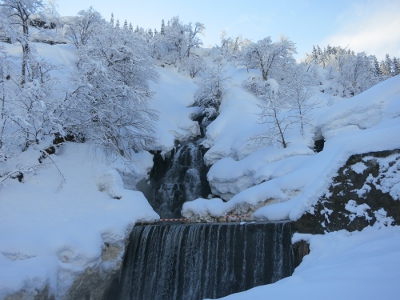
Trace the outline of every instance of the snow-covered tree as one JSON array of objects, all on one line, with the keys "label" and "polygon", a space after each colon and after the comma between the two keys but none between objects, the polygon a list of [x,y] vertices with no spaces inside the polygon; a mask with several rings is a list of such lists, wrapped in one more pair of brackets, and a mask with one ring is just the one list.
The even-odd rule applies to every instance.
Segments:
[{"label": "snow-covered tree", "polygon": [[163,21],[162,19],[160,32],[163,36],[165,33],[165,24],[164,20]]},{"label": "snow-covered tree", "polygon": [[199,83],[199,87],[194,96],[194,105],[202,108],[205,115],[205,121],[215,118],[219,113],[219,108],[223,98],[227,85],[227,84],[230,79],[229,77],[224,76],[224,67],[222,57],[217,57],[215,61],[215,67],[211,68],[204,72],[204,75]]},{"label": "snow-covered tree", "polygon": [[291,124],[295,122],[292,116],[286,111],[288,107],[287,103],[282,95],[280,94],[278,82],[274,79],[263,80],[261,77],[250,77],[245,83],[245,87],[259,98],[264,103],[259,106],[261,110],[259,114],[259,124],[266,124],[267,128],[264,134],[254,137],[254,140],[258,143],[264,143],[268,146],[276,143],[280,144],[283,148],[287,147],[288,143],[285,138],[285,133]]},{"label": "snow-covered tree", "polygon": [[47,14],[48,14],[54,17],[58,18],[60,16],[58,12],[58,9],[59,5],[57,4],[57,0],[48,0],[46,6],[45,10]]},{"label": "snow-covered tree", "polygon": [[400,62],[398,58],[394,57],[393,60],[393,72],[394,76],[399,75],[400,73]]},{"label": "snow-covered tree", "polygon": [[225,30],[222,30],[220,38],[220,45],[215,47],[228,61],[232,61],[236,62],[240,60],[242,51],[249,45],[251,44],[251,41],[247,39],[242,38],[241,34],[235,37],[227,37],[227,34]]},{"label": "snow-covered tree", "polygon": [[195,55],[191,55],[191,56],[184,58],[182,62],[181,61],[181,65],[180,69],[183,70],[187,70],[189,74],[190,77],[193,78],[200,73],[206,69],[206,65],[204,60],[201,56]]},{"label": "snow-covered tree", "polygon": [[389,55],[390,54],[386,54],[384,64],[383,62],[383,67],[384,65],[382,72],[383,70],[383,75],[388,76],[386,77],[391,77],[392,75],[392,61]]},{"label": "snow-covered tree", "polygon": [[103,24],[97,33],[87,43],[78,49],[78,72],[71,78],[74,89],[69,92],[66,103],[65,126],[69,131],[83,133],[97,144],[114,153],[128,157],[131,150],[137,151],[148,148],[154,142],[153,133],[154,122],[157,117],[156,111],[150,109],[148,103],[151,96],[148,84],[148,80],[156,80],[157,74],[153,66],[146,41],[139,35],[126,30],[114,28],[108,24]]},{"label": "snow-covered tree", "polygon": [[374,75],[375,77],[380,78],[382,76],[382,72],[380,68],[379,63],[376,57],[377,56],[373,56],[374,64]]},{"label": "snow-covered tree", "polygon": [[178,17],[174,17],[167,23],[166,27],[163,20],[162,23],[160,34],[149,36],[149,42],[151,45],[153,58],[161,59],[166,62],[175,64],[190,56],[193,49],[203,44],[199,36],[204,30],[204,25],[198,22],[193,25],[190,23],[186,25],[182,23]]},{"label": "snow-covered tree", "polygon": [[12,65],[6,52],[0,47],[0,160],[4,159],[4,150],[3,146],[5,142],[6,127],[9,123],[10,116],[10,110],[8,100],[9,95],[8,90],[8,84],[7,82],[11,79],[10,75],[12,71]]},{"label": "snow-covered tree", "polygon": [[203,34],[205,28],[204,24],[200,23],[201,22],[197,22],[193,25],[193,27],[191,23],[188,24],[186,29],[187,35],[187,42],[186,51],[184,55],[184,56],[189,57],[193,48],[197,48],[201,46],[203,44],[201,40],[198,36],[198,34]]},{"label": "snow-covered tree", "polygon": [[315,94],[315,90],[313,86],[315,85],[315,81],[311,74],[307,72],[304,65],[295,65],[290,72],[288,72],[285,78],[285,84],[282,88],[281,93],[287,104],[288,108],[292,109],[295,113],[295,118],[300,125],[301,134],[304,135],[304,126],[310,122],[309,115],[312,109],[316,108],[318,102],[309,100]]},{"label": "snow-covered tree", "polygon": [[4,0],[0,2],[0,30],[10,39],[11,43],[18,42],[22,48],[21,71],[21,78],[20,82],[22,86],[25,83],[28,59],[32,51],[33,51],[30,39],[30,17],[34,14],[39,14],[43,12],[44,6],[43,2],[40,0]]},{"label": "snow-covered tree", "polygon": [[287,39],[286,37],[281,36],[278,42],[273,43],[270,37],[265,38],[256,43],[250,44],[244,52],[243,57],[243,63],[249,68],[255,68],[261,71],[263,80],[267,80],[272,73],[276,79],[281,76],[277,74],[279,73],[287,66],[295,63],[293,56],[296,51],[295,44]]},{"label": "snow-covered tree", "polygon": [[111,13],[111,17],[110,22],[111,26],[114,27],[114,15],[115,14]]},{"label": "snow-covered tree", "polygon": [[105,22],[101,15],[91,7],[89,9],[78,12],[78,16],[74,17],[72,21],[68,24],[66,28],[65,37],[74,45],[78,48],[87,44],[90,39],[94,34],[100,25]]}]

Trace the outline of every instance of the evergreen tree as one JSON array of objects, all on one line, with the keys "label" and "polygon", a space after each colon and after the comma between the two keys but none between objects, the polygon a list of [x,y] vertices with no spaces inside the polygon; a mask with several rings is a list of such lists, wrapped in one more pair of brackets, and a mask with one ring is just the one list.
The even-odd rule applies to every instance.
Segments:
[{"label": "evergreen tree", "polygon": [[382,76],[382,72],[380,68],[379,63],[375,55],[373,56],[374,64],[374,76],[379,78],[380,77]]},{"label": "evergreen tree", "polygon": [[394,76],[399,75],[400,73],[400,63],[398,58],[394,57],[393,60],[393,72]]},{"label": "evergreen tree", "polygon": [[386,76],[387,73],[386,68],[386,63],[385,65],[384,61],[382,61],[379,63],[379,67],[381,71],[382,76]]},{"label": "evergreen tree", "polygon": [[128,30],[128,24],[126,19],[124,22],[123,29]]},{"label": "evergreen tree", "polygon": [[161,28],[160,33],[163,35],[165,35],[165,24],[163,19],[161,23]]},{"label": "evergreen tree", "polygon": [[111,17],[110,22],[111,26],[114,27],[114,17],[113,13],[111,13]]},{"label": "evergreen tree", "polygon": [[327,49],[326,47],[326,51],[327,55],[331,55],[332,53],[332,48],[328,43]]},{"label": "evergreen tree", "polygon": [[133,31],[133,27],[132,23],[129,23],[129,29],[132,33]]},{"label": "evergreen tree", "polygon": [[392,60],[390,58],[389,54],[386,54],[385,59],[385,68],[386,74],[384,75],[391,76],[392,76]]},{"label": "evergreen tree", "polygon": [[120,28],[120,24],[119,19],[117,19],[116,24],[115,28],[116,26],[116,28]]}]

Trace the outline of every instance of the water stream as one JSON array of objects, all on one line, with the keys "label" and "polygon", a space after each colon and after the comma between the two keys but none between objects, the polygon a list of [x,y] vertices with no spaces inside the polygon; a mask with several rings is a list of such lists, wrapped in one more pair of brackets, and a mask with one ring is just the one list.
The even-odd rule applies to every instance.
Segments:
[{"label": "water stream", "polygon": [[174,218],[181,217],[181,210],[183,203],[201,197],[206,198],[210,192],[210,188],[206,176],[208,169],[204,164],[203,159],[203,154],[201,148],[192,141],[184,145],[178,145],[172,152],[169,157],[162,158],[160,154],[155,154],[154,166],[149,180],[138,184],[137,189],[143,192],[156,212],[163,218]]},{"label": "water stream", "polygon": [[223,297],[229,294],[246,290],[256,286],[271,283],[291,275],[294,269],[291,239],[293,228],[291,223],[253,223],[199,224],[162,226],[160,225],[134,226],[120,276],[116,278],[105,297],[106,300],[114,299],[133,300],[147,299],[158,300],[192,300]]}]

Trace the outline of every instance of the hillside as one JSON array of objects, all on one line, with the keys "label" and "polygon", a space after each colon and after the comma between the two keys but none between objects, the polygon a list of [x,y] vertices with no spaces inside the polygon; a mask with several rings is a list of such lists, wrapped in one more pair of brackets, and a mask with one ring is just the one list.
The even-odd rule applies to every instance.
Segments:
[{"label": "hillside", "polygon": [[[201,108],[193,107],[195,94],[202,77],[190,78],[186,71],[172,65],[157,63],[155,68],[160,77],[149,85],[153,96],[148,105],[159,112],[154,134],[156,141],[149,151],[138,151],[129,159],[115,155],[109,155],[89,139],[82,143],[68,141],[53,146],[53,135],[21,152],[16,151],[0,164],[1,174],[23,173],[23,179],[13,175],[1,180],[0,192],[0,299],[16,293],[39,296],[45,290],[60,300],[70,292],[71,285],[86,293],[91,287],[76,281],[91,278],[106,281],[121,265],[128,235],[135,223],[158,221],[159,218],[141,192],[136,191],[136,183],[147,178],[153,166],[153,153],[158,152],[167,157],[177,143],[197,139],[206,150],[204,161],[210,168],[207,176],[212,192],[211,199],[190,199],[183,205],[182,214],[195,221],[213,221],[226,215],[252,214],[254,218],[272,221],[297,220],[306,212],[312,212],[320,197],[329,196],[329,188],[334,178],[352,155],[400,148],[400,76],[393,77],[350,99],[345,99],[322,92],[315,85],[315,92],[310,101],[317,103],[311,112],[309,121],[302,136],[298,123],[292,123],[286,133],[288,147],[283,149],[276,142],[269,145],[255,142],[254,138],[266,131],[266,124],[258,123],[262,101],[243,87],[243,82],[253,75],[259,75],[260,71],[238,67],[227,61],[222,75],[230,78],[217,117],[210,121],[203,138],[200,137],[200,126],[193,119],[201,114]],[[384,280],[388,299],[396,292],[397,286],[393,280],[399,276],[398,227],[384,227],[393,221],[391,213],[386,207],[379,220],[376,216],[378,209],[370,212],[378,220],[374,226],[352,234],[342,231],[321,236],[299,235],[294,238],[308,240],[311,245],[311,254],[290,278],[228,299],[258,296],[273,292],[287,299],[293,295],[288,291],[301,284],[301,289],[310,291],[310,298],[327,286],[333,298],[342,297],[350,289],[355,288],[354,295],[378,295]],[[59,78],[57,89],[68,89],[70,72],[76,68],[76,55],[72,46],[36,44],[38,53],[62,68],[52,72]],[[380,186],[398,202],[400,196],[398,162],[394,170]],[[213,65],[213,51],[199,48],[197,53],[203,56],[207,64]],[[322,152],[314,152],[315,141],[324,139],[325,143]],[[10,54],[19,54],[19,47],[6,44],[4,49]],[[363,215],[364,210],[359,202],[348,212]],[[334,275],[316,279],[315,268],[325,274],[335,270]],[[370,275],[381,279],[364,290],[363,285],[371,279]],[[54,147],[54,153],[46,155],[42,151],[50,146]],[[372,259],[374,255],[382,252],[387,253],[387,257]],[[397,153],[392,161],[382,161],[382,166],[398,161]],[[354,277],[364,280],[362,284],[351,284]],[[363,173],[364,166],[360,163],[354,171]],[[375,252],[364,251],[363,247],[373,248]],[[335,282],[334,276],[345,278]],[[366,266],[359,271],[351,271]]]}]

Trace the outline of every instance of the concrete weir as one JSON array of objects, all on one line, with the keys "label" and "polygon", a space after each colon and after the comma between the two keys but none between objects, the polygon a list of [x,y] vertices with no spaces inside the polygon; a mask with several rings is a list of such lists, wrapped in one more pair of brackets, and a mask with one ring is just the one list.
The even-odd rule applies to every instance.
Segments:
[{"label": "concrete weir", "polygon": [[135,226],[131,234],[121,273],[115,279],[104,296],[104,300],[118,299],[131,300],[150,299],[176,300],[180,299],[191,300],[221,297],[257,286],[274,282],[292,274],[296,265],[291,240],[294,230],[294,225],[288,221],[278,223],[230,223],[157,225]]}]

